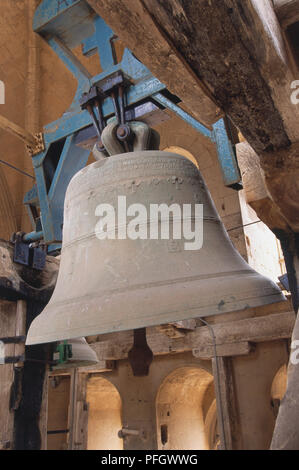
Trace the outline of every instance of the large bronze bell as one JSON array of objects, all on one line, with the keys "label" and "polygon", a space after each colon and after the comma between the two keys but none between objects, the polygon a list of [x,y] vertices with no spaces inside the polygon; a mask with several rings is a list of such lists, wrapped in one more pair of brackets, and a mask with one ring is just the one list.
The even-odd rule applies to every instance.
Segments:
[{"label": "large bronze bell", "polygon": [[[57,285],[50,301],[44,310],[32,323],[27,339],[27,344],[43,343],[124,330],[137,329],[181,320],[222,314],[281,301],[284,297],[279,288],[271,281],[250,268],[232,245],[197,168],[188,160],[180,155],[158,151],[141,151],[112,156],[87,166],[72,179],[66,194],[61,262]],[[144,235],[151,222],[150,204],[185,205],[203,204],[203,244],[200,250],[186,249],[186,239],[138,238],[134,240],[126,236],[126,226],[132,219],[136,203],[143,205],[148,213],[140,216],[140,230]],[[100,207],[101,204],[108,204],[116,208],[116,222],[108,225],[116,239],[105,239],[105,226]],[[120,202],[130,208],[130,216],[126,219],[119,207]],[[177,228],[183,222],[174,216],[172,221]],[[188,217],[195,228],[196,217],[189,213]],[[159,223],[160,228],[168,222],[162,218]]]}]

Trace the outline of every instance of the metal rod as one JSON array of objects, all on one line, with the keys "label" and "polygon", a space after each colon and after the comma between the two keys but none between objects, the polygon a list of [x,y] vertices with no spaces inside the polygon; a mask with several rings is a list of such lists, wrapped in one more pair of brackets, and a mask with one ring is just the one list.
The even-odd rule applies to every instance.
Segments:
[{"label": "metal rod", "polygon": [[99,117],[99,125],[100,133],[102,133],[104,129],[105,126],[103,114],[101,104],[97,99],[95,103],[98,111]]},{"label": "metal rod", "polygon": [[153,99],[164,107],[171,110],[175,113],[186,122],[203,135],[209,138],[212,142],[212,132],[205,126],[195,119],[181,108],[160,93],[157,93],[152,96]]},{"label": "metal rod", "polygon": [[232,228],[228,230],[227,231],[227,232],[231,232],[231,231],[235,230],[249,226],[259,223],[263,222],[260,220],[259,220],[257,221],[243,225]]},{"label": "metal rod", "polygon": [[125,123],[125,113],[124,96],[124,89],[122,85],[119,87],[119,91],[120,109],[120,122],[123,126]]},{"label": "metal rod", "polygon": [[15,364],[20,362],[24,362],[25,358],[24,355],[20,355],[18,356],[9,356],[5,357],[3,362],[0,362],[0,364]]},{"label": "metal rod", "polygon": [[59,430],[47,431],[48,436],[49,435],[60,434],[65,434],[69,433],[69,429],[64,429],[66,430]]},{"label": "metal rod", "polygon": [[118,101],[115,93],[113,89],[110,95],[111,99],[112,99],[115,113],[115,116],[117,120],[117,123],[120,124],[120,114],[118,105]]},{"label": "metal rod", "polygon": [[95,127],[97,133],[99,138],[101,138],[101,132],[98,121],[97,121],[93,108],[89,103],[86,108],[88,111],[92,119],[94,127]]},{"label": "metal rod", "polygon": [[0,160],[0,164],[1,163],[11,168],[32,179],[35,180],[35,179],[36,178],[31,175],[18,168],[11,164],[3,160]]},{"label": "metal rod", "polygon": [[42,231],[38,231],[40,232],[32,232],[28,233],[23,236],[23,241],[26,242],[32,242],[42,240],[44,236],[44,232]]}]

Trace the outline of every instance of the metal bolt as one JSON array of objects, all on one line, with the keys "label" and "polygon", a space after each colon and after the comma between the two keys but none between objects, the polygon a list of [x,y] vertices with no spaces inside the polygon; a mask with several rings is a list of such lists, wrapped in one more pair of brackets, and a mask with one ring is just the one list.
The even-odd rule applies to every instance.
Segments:
[{"label": "metal bolt", "polygon": [[124,137],[126,134],[125,129],[121,127],[121,128],[118,129],[118,134],[120,137]]}]

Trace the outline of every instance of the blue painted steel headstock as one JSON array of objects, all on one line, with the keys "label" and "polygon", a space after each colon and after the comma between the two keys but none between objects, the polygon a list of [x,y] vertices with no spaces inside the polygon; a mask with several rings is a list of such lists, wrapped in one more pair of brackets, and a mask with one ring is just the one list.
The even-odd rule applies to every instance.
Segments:
[{"label": "blue painted steel headstock", "polygon": [[[146,101],[150,112],[163,108],[169,109],[216,144],[226,186],[231,186],[240,183],[240,175],[233,148],[227,134],[223,119],[214,124],[213,130],[207,128],[193,118],[168,97],[165,92],[166,88],[127,48],[118,64],[114,48],[115,35],[106,23],[90,7],[84,0],[43,0],[37,9],[34,18],[33,29],[43,37],[76,79],[78,84],[76,94],[70,107],[61,118],[45,126],[43,130],[45,150],[32,157],[36,180],[36,185],[26,195],[24,200],[33,224],[34,232],[24,236],[26,241],[44,240],[52,250],[57,248],[62,239],[63,209],[66,190],[71,178],[86,165],[90,150],[84,147],[84,136],[92,133],[92,119],[87,110],[82,110],[79,101],[83,93],[89,92],[92,86],[101,82],[115,72],[120,71],[129,79],[131,84],[126,93],[126,107],[131,109],[132,119],[138,117],[138,111],[147,112]],[[102,71],[93,78],[73,53],[71,49],[82,43],[83,54],[87,56],[98,53]],[[106,119],[113,116],[114,110],[111,98],[106,98],[102,104],[103,115]]]}]

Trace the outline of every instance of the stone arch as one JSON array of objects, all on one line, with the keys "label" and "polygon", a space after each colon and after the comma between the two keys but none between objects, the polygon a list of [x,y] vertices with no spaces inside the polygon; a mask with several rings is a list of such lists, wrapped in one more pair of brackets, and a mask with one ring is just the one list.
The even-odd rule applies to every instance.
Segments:
[{"label": "stone arch", "polygon": [[165,148],[164,151],[173,153],[181,155],[185,157],[191,161],[198,169],[199,167],[199,165],[196,159],[191,152],[181,147],[175,146],[172,146]]},{"label": "stone arch", "polygon": [[121,397],[116,387],[108,380],[100,376],[93,376],[88,380],[86,394],[86,400],[89,406],[88,423],[88,442],[87,446],[88,450],[123,450],[123,440],[118,437],[118,433],[122,426],[122,402]]},{"label": "stone arch", "polygon": [[158,390],[156,401],[157,432],[158,444],[158,449],[163,450],[205,450],[210,448],[212,440],[209,436],[210,428],[207,422],[209,415],[209,411],[215,400],[215,395],[213,383],[213,377],[210,373],[203,369],[195,366],[187,366],[175,370],[168,375],[163,381]]},{"label": "stone arch", "polygon": [[217,409],[216,403],[216,399],[214,398],[210,406],[205,419],[205,434],[207,438],[208,446],[209,450],[218,450],[220,447],[220,437],[218,428]]}]

